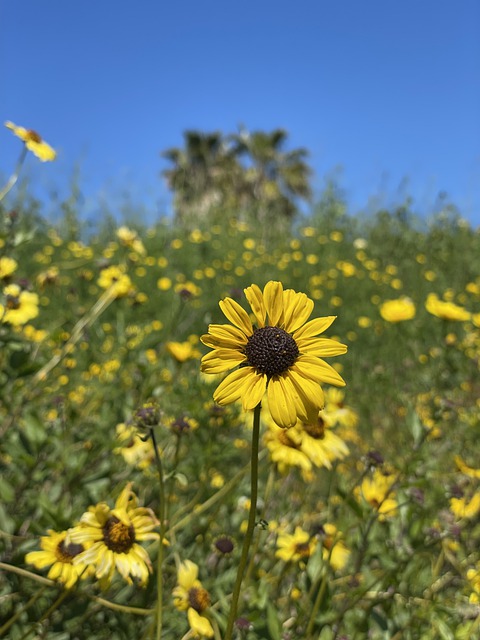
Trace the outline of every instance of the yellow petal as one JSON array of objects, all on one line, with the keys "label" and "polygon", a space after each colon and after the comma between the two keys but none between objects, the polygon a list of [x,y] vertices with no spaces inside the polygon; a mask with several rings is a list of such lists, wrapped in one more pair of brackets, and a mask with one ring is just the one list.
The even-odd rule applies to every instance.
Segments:
[{"label": "yellow petal", "polygon": [[326,338],[310,338],[308,339],[297,339],[296,341],[300,352],[312,356],[329,357],[341,355],[347,352],[347,346],[337,341]]},{"label": "yellow petal", "polygon": [[221,373],[233,368],[239,364],[246,361],[246,356],[242,354],[237,350],[220,348],[213,351],[207,354],[202,358],[201,365],[201,371],[208,374],[212,374]]},{"label": "yellow petal", "polygon": [[232,403],[240,399],[249,387],[251,377],[256,375],[255,368],[248,366],[237,369],[229,374],[220,384],[215,391],[213,395],[214,401],[221,405]]},{"label": "yellow petal", "polygon": [[208,619],[201,615],[194,609],[190,607],[187,613],[188,621],[191,628],[197,636],[210,638],[214,638],[214,632],[212,627]]},{"label": "yellow petal", "polygon": [[267,385],[267,375],[256,372],[249,377],[249,387],[245,391],[242,402],[244,411],[253,410],[261,401],[265,393]]},{"label": "yellow petal", "polygon": [[294,400],[290,393],[290,389],[283,376],[273,376],[270,380],[267,388],[268,404],[271,415],[276,424],[283,428],[288,428],[294,426],[297,421],[297,415]]},{"label": "yellow petal", "polygon": [[319,358],[312,356],[303,355],[298,357],[293,366],[295,368],[306,378],[312,378],[318,382],[325,382],[337,386],[345,386],[345,382],[335,369]]},{"label": "yellow petal", "polygon": [[309,299],[305,293],[298,293],[291,289],[284,292],[284,327],[285,331],[292,333],[306,322],[312,313],[314,306],[313,300]]},{"label": "yellow petal", "polygon": [[317,318],[312,320],[308,322],[296,331],[292,337],[296,340],[302,338],[304,339],[312,337],[320,334],[324,332],[333,322],[336,318],[336,316],[326,316],[328,317]]},{"label": "yellow petal", "polygon": [[229,321],[244,332],[248,336],[253,335],[253,328],[252,323],[247,313],[237,302],[232,299],[227,297],[219,303],[220,308]]},{"label": "yellow petal", "polygon": [[225,325],[211,324],[208,329],[209,333],[204,335],[200,339],[204,345],[214,348],[222,347],[229,348],[236,348],[247,343],[247,338],[241,330],[231,325]]},{"label": "yellow petal", "polygon": [[198,566],[193,562],[189,560],[186,560],[180,564],[178,571],[177,579],[178,585],[188,591],[192,587],[196,581],[198,576]]},{"label": "yellow petal", "polygon": [[294,366],[289,369],[288,375],[294,387],[296,393],[295,400],[297,404],[297,412],[300,419],[307,424],[314,423],[318,418],[318,413],[324,406],[324,394],[320,385],[309,377],[306,377],[299,371]]},{"label": "yellow petal", "polygon": [[262,293],[260,289],[256,284],[252,284],[251,286],[244,289],[245,294],[247,301],[248,301],[257,321],[258,327],[265,327],[266,311]]},{"label": "yellow petal", "polygon": [[279,326],[283,321],[283,286],[281,282],[273,281],[269,281],[265,286],[263,295],[268,315],[270,326]]}]

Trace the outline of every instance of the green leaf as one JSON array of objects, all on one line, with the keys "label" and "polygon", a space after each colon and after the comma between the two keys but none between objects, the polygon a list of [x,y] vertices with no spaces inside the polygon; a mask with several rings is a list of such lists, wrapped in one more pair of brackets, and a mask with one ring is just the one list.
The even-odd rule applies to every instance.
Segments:
[{"label": "green leaf", "polygon": [[271,636],[272,640],[282,640],[282,627],[278,617],[278,613],[272,604],[268,602],[267,607],[267,624],[269,632]]}]

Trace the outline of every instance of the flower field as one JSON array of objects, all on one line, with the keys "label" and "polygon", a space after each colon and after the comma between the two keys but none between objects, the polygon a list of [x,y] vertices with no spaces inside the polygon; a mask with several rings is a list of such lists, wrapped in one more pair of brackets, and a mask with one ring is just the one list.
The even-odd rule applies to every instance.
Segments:
[{"label": "flower field", "polygon": [[265,239],[255,224],[230,216],[189,229],[164,221],[148,227],[140,224],[106,225],[86,238],[65,224],[61,230],[35,216],[3,206],[0,244],[0,636],[19,639],[192,638],[290,640],[381,640],[472,639],[480,637],[480,459],[477,452],[480,426],[480,233],[458,216],[438,216],[428,224],[390,212],[362,221],[324,206],[286,232]]}]

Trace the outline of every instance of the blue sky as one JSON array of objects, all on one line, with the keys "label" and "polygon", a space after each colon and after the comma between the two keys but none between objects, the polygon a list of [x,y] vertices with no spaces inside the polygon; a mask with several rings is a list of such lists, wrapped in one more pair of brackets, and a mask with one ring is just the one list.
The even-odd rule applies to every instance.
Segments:
[{"label": "blue sky", "polygon": [[[55,189],[67,195],[74,166],[80,164],[85,216],[94,216],[100,199],[116,205],[122,193],[129,192],[133,201],[145,202],[152,211],[168,211],[170,196],[159,175],[166,166],[159,151],[182,144],[182,131],[190,128],[231,133],[241,124],[251,130],[283,127],[289,131],[291,147],[307,147],[315,173],[314,186],[320,192],[326,176],[336,175],[353,212],[413,196],[415,209],[429,213],[443,190],[473,224],[480,225],[480,3],[476,0],[295,0],[253,0],[127,1],[0,0],[0,72],[2,80],[0,118],[34,129],[59,150],[58,162],[46,165],[27,160],[34,189]],[[7,175],[19,151],[18,142],[5,128],[0,137],[1,152],[0,171]]]}]

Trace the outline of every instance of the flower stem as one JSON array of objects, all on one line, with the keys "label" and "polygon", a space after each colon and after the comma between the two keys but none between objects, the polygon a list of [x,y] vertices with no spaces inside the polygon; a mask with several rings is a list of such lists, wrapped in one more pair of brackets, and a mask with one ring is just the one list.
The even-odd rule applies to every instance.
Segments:
[{"label": "flower stem", "polygon": [[14,172],[9,179],[3,188],[0,192],[0,202],[4,198],[17,182],[21,169],[27,153],[27,147],[24,145],[21,152]]},{"label": "flower stem", "polygon": [[253,531],[255,526],[257,498],[258,494],[258,460],[261,404],[259,404],[254,408],[252,441],[251,456],[251,487],[250,506],[247,529],[244,539],[242,553],[239,564],[230,609],[224,640],[231,640],[233,631],[233,627],[237,613],[238,602],[240,594],[243,577],[248,558],[249,551],[253,536]]},{"label": "flower stem", "polygon": [[163,579],[162,570],[164,554],[164,541],[166,525],[165,520],[165,492],[163,468],[157,445],[153,426],[150,430],[150,434],[154,448],[156,464],[159,477],[159,511],[160,533],[157,562],[157,593],[156,618],[156,640],[160,640],[162,630],[163,608]]},{"label": "flower stem", "polygon": [[318,612],[324,596],[326,591],[327,583],[327,578],[326,571],[324,571],[322,576],[320,585],[311,613],[307,627],[306,632],[306,637],[309,638],[312,636],[313,629],[315,624],[315,619]]}]

